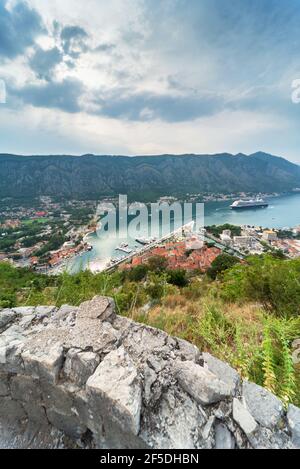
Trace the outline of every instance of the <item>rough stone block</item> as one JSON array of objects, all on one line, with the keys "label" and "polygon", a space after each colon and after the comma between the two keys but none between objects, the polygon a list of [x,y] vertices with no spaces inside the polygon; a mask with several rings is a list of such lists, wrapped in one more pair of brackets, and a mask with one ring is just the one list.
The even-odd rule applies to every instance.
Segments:
[{"label": "rough stone block", "polygon": [[143,394],[145,402],[149,403],[154,400],[154,397],[156,397],[155,400],[156,402],[160,396],[161,392],[160,392],[158,396],[154,396],[153,387],[153,386],[158,380],[158,379],[157,375],[153,369],[146,365],[144,368],[143,373],[144,380],[143,381],[144,388],[144,392]]},{"label": "rough stone block", "polygon": [[99,412],[94,414],[90,405],[88,398],[85,391],[82,390],[74,394],[74,412],[78,417],[81,422],[92,432],[94,436],[97,436],[97,439],[101,439],[103,436],[103,428],[104,420],[102,416],[101,416]]},{"label": "rough stone block", "polygon": [[90,377],[86,385],[87,391],[92,398],[90,402],[92,407],[94,417],[99,413],[118,424],[124,431],[129,431],[136,435],[138,434],[140,426],[140,418],[142,398],[142,390],[140,381],[137,370],[123,347],[110,353],[97,368],[93,376]]},{"label": "rough stone block", "polygon": [[67,353],[63,371],[65,377],[79,386],[84,386],[89,378],[94,372],[100,362],[100,357],[96,354],[92,352],[80,352],[76,349],[71,349]]},{"label": "rough stone block", "polygon": [[120,332],[114,329],[110,323],[101,321],[97,319],[93,320],[87,318],[86,320],[81,319],[80,321],[76,320],[76,326],[72,329],[69,343],[70,347],[74,347],[82,349],[91,349],[95,352],[98,352],[102,354],[106,354],[116,348],[120,339]]},{"label": "rough stone block", "polygon": [[5,421],[9,425],[17,425],[27,418],[26,414],[21,404],[14,400],[9,397],[0,397],[0,420]]},{"label": "rough stone block", "polygon": [[235,448],[235,442],[234,438],[232,434],[224,424],[220,423],[216,425],[215,432],[215,448],[219,450],[231,450]]},{"label": "rough stone block", "polygon": [[13,374],[14,373],[22,373],[24,368],[23,363],[21,356],[23,342],[17,339],[12,338],[11,340],[8,339],[5,343],[0,341],[0,372],[5,372]]},{"label": "rough stone block", "polygon": [[22,403],[23,410],[24,409],[29,420],[31,422],[36,426],[48,427],[49,423],[46,416],[45,410],[41,403],[37,402],[26,402]]},{"label": "rough stone block", "polygon": [[11,395],[13,399],[22,401],[23,402],[36,402],[36,403],[40,402],[42,397],[41,392],[40,385],[38,380],[27,376],[17,375],[19,376],[13,376],[10,381],[10,385]]},{"label": "rough stone block", "polygon": [[87,429],[87,428],[80,423],[78,417],[74,414],[62,414],[58,412],[54,409],[47,409],[46,411],[48,420],[54,427],[64,432],[65,434],[74,439],[77,439],[83,436]]},{"label": "rough stone block", "polygon": [[16,313],[13,310],[9,309],[5,309],[1,311],[0,312],[0,330],[7,326],[9,324],[13,322],[16,317]]},{"label": "rough stone block", "polygon": [[56,385],[52,384],[47,381],[41,381],[41,386],[43,401],[46,408],[52,408],[59,413],[64,414],[68,414],[72,413],[73,403],[74,405],[73,396],[69,389],[66,385]]},{"label": "rough stone block", "polygon": [[30,316],[34,314],[35,308],[33,307],[18,307],[16,308],[12,308],[12,309],[17,315],[24,316]]},{"label": "rough stone block", "polygon": [[186,361],[191,361],[198,362],[201,356],[200,352],[198,348],[192,344],[184,340],[180,339],[176,339],[179,350],[177,351],[177,355],[181,360]]},{"label": "rough stone block", "polygon": [[233,401],[233,418],[243,431],[248,436],[252,435],[258,428],[257,422],[255,421],[253,417],[247,409],[239,400],[235,398]]},{"label": "rough stone block", "polygon": [[64,355],[63,352],[63,347],[59,344],[57,344],[45,349],[38,348],[30,350],[25,350],[22,354],[22,358],[24,363],[25,369],[26,374],[30,375],[36,378],[49,381],[55,384],[58,380],[59,375],[63,362]]},{"label": "rough stone block", "polygon": [[23,316],[19,322],[19,326],[23,329],[27,329],[29,327],[36,317],[34,313],[33,315],[29,315]]},{"label": "rough stone block", "polygon": [[76,315],[78,308],[74,306],[67,305],[63,305],[58,311],[56,311],[53,319],[55,320],[53,321],[59,322],[67,320],[69,316]]},{"label": "rough stone block", "polygon": [[132,322],[129,333],[125,335],[123,342],[124,346],[130,355],[135,361],[141,363],[147,361],[151,357],[156,356],[161,361],[170,359],[171,353],[175,357],[173,348],[166,346],[169,337],[166,333],[159,330]]},{"label": "rough stone block", "polygon": [[245,401],[246,405],[250,412],[253,416],[255,420],[263,426],[271,429],[275,427],[279,422],[283,415],[284,410],[282,402],[267,390],[253,383],[245,381],[243,383],[243,397]]},{"label": "rough stone block", "polygon": [[248,439],[253,449],[265,449],[263,450],[272,449],[282,450],[287,449],[294,449],[289,435],[282,431],[277,431],[271,430],[265,427],[259,426],[257,430],[254,435],[249,435]]},{"label": "rough stone block", "polygon": [[9,388],[8,379],[8,375],[3,373],[0,373],[0,397],[4,397],[9,395],[10,391]]},{"label": "rough stone block", "polygon": [[56,309],[56,307],[54,306],[37,306],[35,310],[35,314],[37,318],[42,320],[43,319],[50,316]]},{"label": "rough stone block", "polygon": [[217,378],[214,374],[198,365],[193,362],[188,361],[186,362],[175,362],[175,375],[181,387],[198,402],[203,405],[208,405],[213,404],[225,399],[231,395],[231,389],[227,384]]},{"label": "rough stone block", "polygon": [[229,365],[207,353],[203,353],[202,357],[204,361],[205,365],[208,369],[211,372],[221,380],[230,386],[231,392],[234,396],[241,381],[239,374],[231,367]]},{"label": "rough stone block", "polygon": [[106,321],[115,317],[115,308],[114,301],[110,298],[96,296],[90,301],[85,302],[81,304],[78,310],[77,317],[77,321],[84,320],[95,320]]},{"label": "rough stone block", "polygon": [[289,427],[292,434],[292,441],[293,443],[296,448],[300,449],[300,409],[290,404],[287,415]]}]

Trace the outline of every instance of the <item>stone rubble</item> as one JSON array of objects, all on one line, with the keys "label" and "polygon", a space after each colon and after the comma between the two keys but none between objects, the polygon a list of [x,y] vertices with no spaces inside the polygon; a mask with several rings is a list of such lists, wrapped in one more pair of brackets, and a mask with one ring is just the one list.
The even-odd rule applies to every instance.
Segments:
[{"label": "stone rubble", "polygon": [[78,308],[67,305],[58,308],[46,306],[5,309],[0,312],[0,448],[104,448],[203,449],[300,448],[300,410],[292,405],[286,410],[280,400],[260,386],[242,380],[236,371],[226,364],[183,340],[171,337],[163,332],[116,315],[113,299],[102,297],[96,297]]}]

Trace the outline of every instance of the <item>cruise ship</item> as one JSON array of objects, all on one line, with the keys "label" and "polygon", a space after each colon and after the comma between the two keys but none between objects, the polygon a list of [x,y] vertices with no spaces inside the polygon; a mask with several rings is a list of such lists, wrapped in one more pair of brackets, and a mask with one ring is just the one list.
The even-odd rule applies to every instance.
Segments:
[{"label": "cruise ship", "polygon": [[266,201],[260,198],[256,198],[258,199],[242,200],[238,200],[234,202],[231,206],[231,209],[234,210],[250,209],[259,208],[267,208],[269,205]]}]

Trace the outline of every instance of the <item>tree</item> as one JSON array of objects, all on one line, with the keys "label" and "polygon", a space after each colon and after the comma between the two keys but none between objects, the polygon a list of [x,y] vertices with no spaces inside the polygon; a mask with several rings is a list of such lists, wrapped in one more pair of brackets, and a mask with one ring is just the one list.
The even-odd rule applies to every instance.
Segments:
[{"label": "tree", "polygon": [[236,266],[225,272],[223,280],[223,287],[224,295],[230,300],[243,300],[260,303],[270,312],[278,316],[283,316],[288,317],[295,316],[299,317],[300,305],[300,259],[288,260],[284,260],[276,258],[271,254],[266,254],[262,256],[255,256],[247,258],[247,263]]},{"label": "tree", "polygon": [[142,281],[146,276],[148,271],[148,267],[147,266],[142,264],[143,265],[139,265],[131,269],[128,273],[128,278],[130,281],[137,282]]},{"label": "tree", "polygon": [[188,285],[188,281],[186,271],[181,269],[177,269],[168,272],[168,283],[179,287],[184,287]]},{"label": "tree", "polygon": [[148,261],[148,266],[150,271],[157,272],[162,272],[166,270],[168,262],[167,263],[167,259],[161,256],[152,256]]},{"label": "tree", "polygon": [[208,226],[206,227],[207,231],[213,234],[214,236],[219,237],[225,229],[226,230],[230,230],[233,236],[240,236],[242,231],[240,226],[233,225],[229,224],[225,224],[223,225],[216,225]]},{"label": "tree", "polygon": [[160,300],[165,294],[167,282],[167,276],[165,273],[161,274],[153,273],[155,272],[150,272],[148,276],[146,290],[147,294],[154,300]]},{"label": "tree", "polygon": [[227,270],[231,268],[235,265],[240,262],[237,258],[228,254],[224,254],[219,255],[212,263],[210,268],[207,273],[211,278],[215,280],[217,276],[223,273]]}]

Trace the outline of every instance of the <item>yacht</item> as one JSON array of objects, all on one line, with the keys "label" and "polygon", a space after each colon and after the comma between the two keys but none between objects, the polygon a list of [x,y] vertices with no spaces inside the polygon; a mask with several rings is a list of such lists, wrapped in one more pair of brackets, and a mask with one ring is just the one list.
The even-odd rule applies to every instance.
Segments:
[{"label": "yacht", "polygon": [[135,241],[142,245],[146,245],[144,246],[154,243],[156,240],[156,238],[136,238]]},{"label": "yacht", "polygon": [[122,243],[114,250],[118,251],[125,252],[123,253],[129,254],[133,251],[132,250],[128,245],[128,243]]}]

